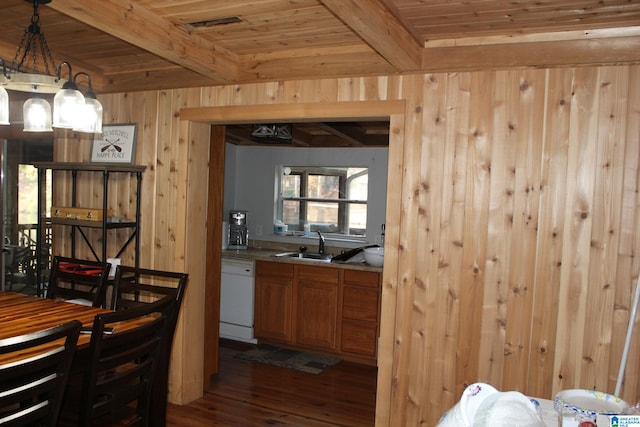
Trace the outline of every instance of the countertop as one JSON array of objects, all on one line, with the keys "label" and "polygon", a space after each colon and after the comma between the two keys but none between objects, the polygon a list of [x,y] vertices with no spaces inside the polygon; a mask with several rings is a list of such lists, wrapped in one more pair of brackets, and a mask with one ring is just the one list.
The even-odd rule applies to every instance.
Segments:
[{"label": "countertop", "polygon": [[[317,261],[296,259],[297,258],[276,257],[273,255],[280,253],[289,251],[280,249],[268,248],[263,248],[249,247],[248,249],[228,250],[222,250],[222,258],[250,259],[255,260],[264,260],[273,262],[303,264],[317,266],[369,271],[382,272],[382,267],[373,267],[363,262],[359,263],[327,262],[321,262]],[[331,251],[326,251],[329,253],[338,253]]]}]

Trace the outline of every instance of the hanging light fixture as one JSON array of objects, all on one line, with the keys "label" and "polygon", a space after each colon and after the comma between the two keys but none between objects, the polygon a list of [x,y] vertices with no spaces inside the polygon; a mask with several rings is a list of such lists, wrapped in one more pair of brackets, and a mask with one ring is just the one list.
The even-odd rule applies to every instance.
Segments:
[{"label": "hanging light fixture", "polygon": [[84,95],[84,104],[80,106],[79,112],[76,116],[72,130],[89,133],[102,133],[102,124],[103,108],[100,102],[96,98],[95,94],[92,89],[91,80],[90,75],[84,72],[78,72],[74,78],[75,82],[79,76],[85,76],[88,81],[88,88]]},{"label": "hanging light fixture", "polygon": [[[25,0],[33,5],[33,13],[30,24],[24,33],[12,62],[8,64],[0,57],[3,72],[0,76],[0,125],[9,125],[9,95],[6,89],[26,92],[30,92],[34,95],[23,104],[24,132],[41,132],[52,131],[52,127],[72,129],[82,132],[100,133],[102,126],[102,107],[96,99],[92,89],[89,75],[83,72],[73,75],[71,65],[66,61],[56,67],[43,32],[40,30],[38,8],[39,4],[47,4],[53,0]],[[85,97],[79,90],[75,80],[80,74],[89,78],[89,88]],[[43,95],[55,93],[52,119],[52,107]],[[68,77],[65,81],[61,76],[65,66],[68,72]],[[44,68],[43,72],[40,71],[40,66]]]}]

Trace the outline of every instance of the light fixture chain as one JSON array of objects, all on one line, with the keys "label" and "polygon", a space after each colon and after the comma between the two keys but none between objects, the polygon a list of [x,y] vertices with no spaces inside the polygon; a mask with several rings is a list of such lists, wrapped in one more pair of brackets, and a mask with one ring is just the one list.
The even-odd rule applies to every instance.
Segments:
[{"label": "light fixture chain", "polygon": [[[26,58],[28,51],[25,47],[25,42],[29,34],[25,31],[19,44],[14,57],[11,63],[10,72],[19,72]],[[19,56],[23,51],[23,53],[21,57],[19,62],[18,60]]]},{"label": "light fixture chain", "polygon": [[[38,48],[37,50],[38,39],[37,37],[40,33],[39,23],[38,4],[37,0],[34,3],[34,9],[33,14],[31,18],[31,23],[28,30],[29,36],[27,50],[25,53],[25,56],[30,49],[32,56],[32,69],[35,73],[38,70],[37,65],[37,58]],[[44,63],[44,56],[43,61]]]},{"label": "light fixture chain", "polygon": [[50,70],[50,66],[55,70],[55,63],[45,37],[42,32],[39,37],[43,60],[44,65],[45,67],[45,71],[47,75],[51,75]]}]

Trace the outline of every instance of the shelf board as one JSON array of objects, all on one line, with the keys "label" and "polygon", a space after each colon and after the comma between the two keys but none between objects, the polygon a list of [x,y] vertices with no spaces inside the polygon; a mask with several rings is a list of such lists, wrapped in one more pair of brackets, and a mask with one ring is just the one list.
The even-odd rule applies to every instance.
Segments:
[{"label": "shelf board", "polygon": [[[100,221],[92,221],[71,219],[61,218],[46,218],[46,222],[52,224],[56,224],[74,226],[92,228],[102,228],[104,222]],[[128,221],[124,222],[106,222],[106,229],[123,228],[127,228],[136,227],[135,221]]]},{"label": "shelf board", "polygon": [[117,163],[111,163],[71,162],[36,162],[32,165],[39,169],[64,170],[93,171],[125,172],[131,173],[144,172],[147,166],[143,165],[125,164]]}]

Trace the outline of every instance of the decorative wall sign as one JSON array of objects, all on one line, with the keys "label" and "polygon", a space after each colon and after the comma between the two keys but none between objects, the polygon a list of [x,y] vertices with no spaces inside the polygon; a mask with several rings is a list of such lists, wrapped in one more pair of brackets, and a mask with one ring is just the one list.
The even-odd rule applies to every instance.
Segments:
[{"label": "decorative wall sign", "polygon": [[111,124],[103,126],[103,132],[94,138],[91,157],[91,162],[124,163],[133,163],[134,159],[137,125],[130,123],[128,124]]}]

